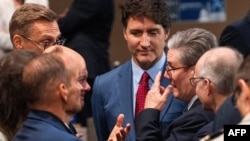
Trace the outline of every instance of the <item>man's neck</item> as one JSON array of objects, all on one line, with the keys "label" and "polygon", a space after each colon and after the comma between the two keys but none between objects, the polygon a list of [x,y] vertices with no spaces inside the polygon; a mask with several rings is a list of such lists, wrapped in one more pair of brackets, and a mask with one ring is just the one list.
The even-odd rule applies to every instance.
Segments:
[{"label": "man's neck", "polygon": [[45,111],[50,113],[57,117],[59,119],[64,123],[69,124],[73,117],[73,114],[71,114],[67,112],[59,106],[53,105],[40,106],[43,104],[35,104],[37,105],[33,105],[32,104],[31,109],[42,111]]}]

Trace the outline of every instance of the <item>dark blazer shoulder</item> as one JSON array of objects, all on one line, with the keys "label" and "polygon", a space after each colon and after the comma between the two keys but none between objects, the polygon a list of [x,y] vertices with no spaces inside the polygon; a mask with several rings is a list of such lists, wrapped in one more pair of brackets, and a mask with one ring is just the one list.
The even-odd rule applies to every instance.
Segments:
[{"label": "dark blazer shoulder", "polygon": [[180,141],[178,140],[184,141],[188,141],[193,139],[200,128],[201,128],[210,122],[214,119],[214,113],[211,111],[207,111],[202,108],[201,104],[197,104],[197,105],[189,110],[190,111],[185,112],[171,123],[165,131],[164,133],[164,137],[166,140],[167,141],[174,141],[172,140]]},{"label": "dark blazer shoulder", "polygon": [[[67,129],[66,130],[67,127],[57,118],[51,114],[46,112],[43,112],[31,111],[28,116],[28,117],[25,122],[24,122],[22,127],[18,132],[14,138],[13,141],[19,141],[24,139],[31,141],[53,141],[57,140],[64,141],[70,141],[68,140],[75,141],[80,141],[80,139],[79,139]],[[36,136],[38,135],[43,135],[41,136]]]},{"label": "dark blazer shoulder", "polygon": [[[241,116],[239,110],[236,108],[232,102],[232,97],[230,97],[232,96],[228,97],[218,110],[216,114],[216,116],[214,122],[213,128],[213,132],[216,132],[223,128],[225,124],[236,124],[240,122],[241,120]],[[231,118],[228,118],[229,117]]]}]

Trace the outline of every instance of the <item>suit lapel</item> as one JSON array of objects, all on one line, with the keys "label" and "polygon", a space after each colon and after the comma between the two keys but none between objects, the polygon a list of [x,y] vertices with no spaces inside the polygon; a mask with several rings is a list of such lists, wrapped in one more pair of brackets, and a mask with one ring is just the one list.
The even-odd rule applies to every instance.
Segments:
[{"label": "suit lapel", "polygon": [[199,105],[201,105],[201,103],[198,97],[194,102],[190,108],[191,109]]},{"label": "suit lapel", "polygon": [[[124,113],[127,115],[131,115],[132,117],[133,113],[130,111],[133,111],[132,87],[132,75],[131,62],[129,61],[119,70],[122,70],[118,72],[118,77],[117,81],[116,86],[117,93],[120,105],[121,105],[122,111],[126,111],[128,113]],[[124,102],[125,101],[127,102]]]},{"label": "suit lapel", "polygon": [[[126,115],[124,121],[124,123],[130,123],[132,127],[134,127],[133,106],[133,100],[132,83],[132,70],[131,61],[128,61],[127,63],[123,65],[117,75],[118,75],[117,80],[116,86],[117,94],[119,101],[121,109],[121,111],[124,111],[124,115]],[[132,128],[131,129],[130,131],[131,135],[134,135],[135,133],[134,129]],[[132,138],[134,137],[130,136],[128,136]],[[133,138],[132,140],[134,140]]]}]

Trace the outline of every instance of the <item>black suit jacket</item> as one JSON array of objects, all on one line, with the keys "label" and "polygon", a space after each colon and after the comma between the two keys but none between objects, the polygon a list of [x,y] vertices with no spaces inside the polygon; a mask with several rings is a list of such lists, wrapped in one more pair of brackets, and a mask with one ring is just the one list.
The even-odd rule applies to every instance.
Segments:
[{"label": "black suit jacket", "polygon": [[191,141],[194,137],[197,131],[202,127],[212,121],[214,117],[214,113],[210,111],[205,111],[202,107],[200,102],[198,98],[192,106],[191,106],[190,110],[185,112],[180,116],[171,122],[164,132],[162,134],[159,129],[159,113],[160,111],[152,109],[146,109],[141,112],[138,116],[135,122],[136,122],[136,135],[137,141],[164,141],[162,140],[169,141]]},{"label": "black suit jacket", "polygon": [[223,31],[219,39],[219,45],[222,46],[230,46],[239,50],[244,56],[245,58],[250,52],[250,15],[250,11],[249,11],[246,16],[239,20],[234,22],[226,27]]},{"label": "black suit jacket", "polygon": [[63,36],[67,39],[66,46],[70,47],[79,53],[83,56],[86,62],[89,76],[89,78],[94,78],[99,75],[110,70],[108,48],[109,50],[109,40],[112,29],[113,22],[114,18],[114,4],[113,0],[74,0],[67,14],[64,18],[59,18],[58,22],[60,30]]},{"label": "black suit jacket", "polygon": [[224,125],[229,124],[236,124],[240,122],[242,118],[239,111],[238,110],[232,102],[232,96],[228,97],[218,110],[216,114],[216,116],[214,120],[213,131],[213,133],[220,131],[223,127],[224,129]]}]

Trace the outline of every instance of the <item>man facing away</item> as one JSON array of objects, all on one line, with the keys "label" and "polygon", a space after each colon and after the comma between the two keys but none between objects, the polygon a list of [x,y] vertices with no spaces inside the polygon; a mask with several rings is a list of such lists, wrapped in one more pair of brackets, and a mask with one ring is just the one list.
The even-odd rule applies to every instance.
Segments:
[{"label": "man facing away", "polygon": [[[225,101],[231,96],[234,90],[235,74],[236,76],[237,71],[243,60],[243,55],[235,49],[227,47],[218,47],[208,51],[199,59],[195,68],[195,72],[194,77],[190,78],[190,82],[196,89],[196,93],[200,100],[204,109],[212,110],[216,114]],[[197,134],[197,140],[204,136],[213,132],[212,128],[214,123],[213,121],[201,128]],[[216,120],[216,117],[221,115],[214,115]]]},{"label": "man facing away", "polygon": [[[67,141],[71,140],[80,141],[80,139],[76,137],[76,133],[73,128],[69,124],[74,114],[80,111],[84,104],[84,94],[91,89],[87,81],[88,74],[85,62],[81,55],[66,47],[60,46],[56,46],[47,49],[43,55],[36,58],[27,64],[24,69],[22,81],[26,92],[25,98],[26,98],[30,111],[27,118],[22,127],[14,138],[14,141],[53,141],[57,140],[63,141]],[[118,121],[108,139],[109,140],[124,140],[129,130],[129,125],[122,129],[122,124],[124,116],[119,114]]]},{"label": "man facing away", "polygon": [[[93,88],[92,102],[93,117],[98,140],[102,141],[106,140],[116,120],[118,114],[123,112],[126,117],[124,122],[131,123],[131,130],[128,135],[127,139],[131,141],[135,140],[135,128],[134,123],[136,107],[137,107],[136,97],[142,74],[145,72],[150,76],[148,82],[150,88],[152,85],[155,77],[158,71],[164,71],[166,67],[166,55],[164,52],[166,40],[168,39],[171,23],[169,10],[165,0],[125,0],[120,5],[122,17],[123,30],[124,37],[127,42],[127,45],[131,55],[131,59],[117,68],[103,75],[96,77]],[[178,117],[182,113],[185,106],[186,106],[186,102],[182,102],[174,98],[171,94],[168,100],[160,115],[160,121],[161,129],[163,129],[174,119]],[[164,87],[169,84],[169,80],[163,77],[162,76],[161,83]]]},{"label": "man facing away", "polygon": [[[243,125],[248,125],[249,127],[250,121],[250,100],[249,102],[250,96],[250,85],[249,81],[250,77],[249,78],[250,64],[250,56],[248,55],[243,62],[239,68],[236,75],[236,78],[233,97],[233,105],[236,106],[240,113],[242,118],[240,122],[236,124]],[[227,136],[228,133],[224,133],[217,136],[213,136],[215,137],[210,139],[206,139],[206,141],[224,141],[224,136]],[[244,136],[242,140],[247,139],[247,136]],[[248,135],[248,132],[247,133]]]},{"label": "man facing away", "polygon": [[65,41],[65,39],[61,38],[61,34],[57,23],[57,16],[55,12],[51,10],[44,6],[37,4],[28,3],[21,6],[14,13],[11,18],[9,28],[11,40],[15,49],[26,49],[30,50],[35,51],[41,54],[45,49],[52,46],[57,44],[62,45]]}]

